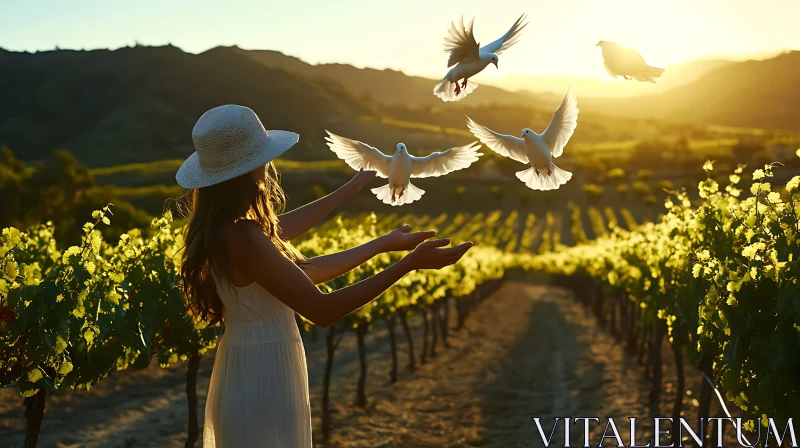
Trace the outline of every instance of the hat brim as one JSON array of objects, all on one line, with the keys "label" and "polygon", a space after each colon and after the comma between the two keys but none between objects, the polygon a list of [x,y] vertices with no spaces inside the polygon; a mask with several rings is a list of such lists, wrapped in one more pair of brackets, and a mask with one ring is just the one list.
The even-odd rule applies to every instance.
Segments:
[{"label": "hat brim", "polygon": [[250,158],[241,161],[229,169],[211,173],[203,172],[200,167],[197,151],[186,159],[176,174],[176,179],[179,185],[188,189],[208,187],[237,177],[255,170],[273,160],[295,145],[299,140],[299,135],[293,132],[278,130],[268,130],[269,139],[267,143],[256,150]]}]

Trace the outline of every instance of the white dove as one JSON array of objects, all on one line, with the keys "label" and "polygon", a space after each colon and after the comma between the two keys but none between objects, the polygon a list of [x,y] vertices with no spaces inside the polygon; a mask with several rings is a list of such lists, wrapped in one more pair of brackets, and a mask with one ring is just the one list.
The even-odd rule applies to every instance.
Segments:
[{"label": "white dove", "polygon": [[383,203],[398,206],[411,203],[421,198],[425,191],[410,183],[411,178],[437,177],[468,167],[484,154],[477,152],[481,145],[477,141],[464,146],[451,148],[445,151],[434,152],[425,157],[416,157],[409,154],[404,143],[398,143],[394,155],[388,156],[376,148],[365,143],[336,135],[326,130],[329,136],[325,138],[328,145],[333,152],[355,170],[375,170],[378,177],[388,178],[388,184],[371,190]]},{"label": "white dove", "polygon": [[[475,89],[478,85],[468,79],[482,71],[488,64],[492,63],[498,68],[499,55],[517,42],[521,31],[528,23],[522,24],[524,13],[503,36],[487,45],[480,47],[474,36],[471,22],[468,30],[464,27],[462,16],[460,28],[456,27],[455,22],[451,23],[449,34],[445,39],[445,52],[451,52],[446,67],[452,67],[434,89],[434,94],[445,102],[458,100],[466,96]],[[464,80],[459,87],[459,80]]]},{"label": "white dove", "polygon": [[[499,154],[525,164],[530,164],[531,168],[516,173],[517,178],[524,182],[526,186],[534,190],[550,190],[557,189],[571,179],[572,173],[559,168],[552,161],[552,157],[559,157],[577,125],[578,108],[575,95],[569,89],[546,129],[542,134],[537,134],[528,128],[522,129],[522,138],[497,133],[475,122],[467,116],[469,129],[481,142]],[[546,168],[546,175],[539,170]]]},{"label": "white dove", "polygon": [[665,69],[663,69],[647,65],[642,55],[635,50],[616,43],[601,40],[596,44],[601,48],[604,61],[604,66],[607,72],[615,78],[620,76],[627,80],[634,79],[641,82],[645,82],[656,83],[655,79],[661,76]]}]

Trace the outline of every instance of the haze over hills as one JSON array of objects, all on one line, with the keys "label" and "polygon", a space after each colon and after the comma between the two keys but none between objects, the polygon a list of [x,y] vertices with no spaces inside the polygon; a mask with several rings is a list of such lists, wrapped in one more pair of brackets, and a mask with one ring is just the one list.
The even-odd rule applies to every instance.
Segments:
[{"label": "haze over hills", "polygon": [[[739,62],[727,60],[701,58],[668,68],[657,84],[613,80],[606,82],[590,78],[509,76],[487,81],[513,89],[526,89],[530,92],[510,92],[484,84],[467,98],[456,103],[460,105],[485,104],[490,101],[499,104],[515,104],[522,98],[527,106],[548,110],[558,105],[567,87],[571,84],[580,97],[580,111],[619,116],[660,119],[678,122],[784,129],[800,129],[800,111],[796,99],[800,92],[800,58],[797,52],[784,52],[772,58]],[[315,78],[337,80],[357,95],[379,103],[444,107],[442,103],[429,92],[435,80],[409,76],[390,70],[360,69],[349,65],[337,64],[312,65],[279,52],[248,50],[250,54],[266,65],[293,71]]]},{"label": "haze over hills", "polygon": [[668,67],[656,84],[644,83],[619,79],[615,80],[610,76],[604,80],[586,77],[538,76],[510,75],[487,81],[498,87],[510,90],[526,90],[538,94],[546,93],[563,94],[569,86],[581,97],[615,98],[657,94],[666,92],[674,88],[691,83],[713,70],[734,63],[726,60],[695,60]]},{"label": "haze over hills", "polygon": [[[408,76],[393,70],[362,69],[342,64],[312,65],[277,52],[243,50],[236,47],[218,47],[199,54],[187,53],[173,46],[84,51],[62,50],[33,53],[0,51],[0,146],[10,146],[23,160],[40,160],[56,148],[68,148],[84,163],[94,166],[187,157],[192,152],[190,130],[201,113],[220,104],[236,103],[250,105],[269,127],[291,130],[301,134],[299,149],[286,157],[299,160],[333,159],[323,140],[325,129],[358,138],[384,148],[401,140],[412,147],[434,150],[466,143],[471,137],[464,129],[464,114],[504,131],[529,126],[544,128],[564,93],[518,93],[483,85],[463,101],[445,104],[431,93],[435,80]],[[622,98],[600,98],[580,93],[581,124],[573,138],[574,144],[645,139],[658,135],[659,125],[649,119],[694,125],[710,124],[781,129],[800,129],[800,52],[790,52],[768,60],[739,62],[695,61],[670,70],[676,81],[664,76],[663,84],[675,86],[663,93]],[[647,84],[642,87],[654,91],[658,85]]]},{"label": "haze over hills", "polygon": [[[553,111],[540,107],[536,101],[510,104],[512,99],[531,98],[488,86],[485,90],[509,101],[503,105],[466,101],[444,105],[432,93],[428,81],[391,71],[363,70],[344,65],[327,66],[333,72],[344,72],[343,80],[370,87],[380,97],[369,100],[362,89],[352,92],[334,78],[305,74],[317,69],[294,58],[282,57],[286,66],[269,66],[248,52],[235,47],[219,47],[194,55],[170,45],[159,47],[141,46],[89,51],[61,50],[32,53],[0,50],[0,146],[9,146],[23,161],[43,160],[53,149],[64,148],[91,167],[187,157],[192,151],[191,128],[204,111],[222,104],[237,103],[252,107],[269,129],[285,129],[300,133],[300,144],[285,157],[296,160],[336,159],[324,143],[325,129],[365,141],[389,152],[400,140],[418,151],[443,150],[475,139],[465,128],[464,115],[518,129],[533,122],[545,128]],[[629,120],[584,117],[584,124],[573,140],[588,142],[629,139],[635,127],[628,125]],[[425,99],[428,105],[420,107],[399,101],[401,97]],[[398,100],[393,106],[384,103]]]},{"label": "haze over hills", "polygon": [[[555,93],[562,94],[570,85],[580,97],[593,97],[608,98],[629,97],[664,93],[674,88],[691,83],[707,73],[735,62],[770,59],[778,56],[785,51],[770,51],[764,52],[727,54],[723,53],[715,53],[667,67],[665,71],[656,84],[634,82],[605,76],[600,79],[591,77],[569,76],[541,76],[511,75],[492,78],[483,82],[488,84],[512,91],[519,90],[526,90],[536,94]],[[598,63],[602,63],[602,59],[598,56]]]},{"label": "haze over hills", "polygon": [[[359,68],[346,64],[325,64],[311,65],[295,57],[271,50],[239,50],[268,67],[284,69],[317,79],[332,79],[366,100],[375,101],[385,104],[409,104],[419,106],[442,106],[444,103],[432,93],[438,80],[415,76],[410,76],[398,71],[388,69],[380,70],[369,68]],[[536,96],[526,93],[519,94],[488,85],[482,84],[475,91],[458,103],[465,105],[502,104],[506,105],[529,104],[538,100]]]},{"label": "haze over hills", "polygon": [[791,51],[770,59],[730,63],[712,70],[692,82],[675,88],[666,93],[645,97],[610,100],[584,99],[582,110],[602,110],[605,114],[690,122],[709,123],[733,126],[779,129],[800,129],[800,58],[800,51]]}]

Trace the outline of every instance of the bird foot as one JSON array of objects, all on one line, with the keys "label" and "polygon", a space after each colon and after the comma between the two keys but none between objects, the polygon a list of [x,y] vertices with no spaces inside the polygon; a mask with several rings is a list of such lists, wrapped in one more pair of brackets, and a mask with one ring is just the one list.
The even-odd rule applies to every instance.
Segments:
[{"label": "bird foot", "polygon": [[392,188],[392,196],[391,198],[392,202],[395,202],[396,198],[395,192],[395,188]]},{"label": "bird foot", "polygon": [[549,177],[550,177],[552,173],[550,169],[548,168],[547,172],[548,176]]},{"label": "bird foot", "polygon": [[462,88],[466,89],[467,87],[468,79],[465,78],[462,82],[461,85]]},{"label": "bird foot", "polygon": [[535,168],[534,169],[534,170],[537,175],[537,176],[541,174],[539,170]]},{"label": "bird foot", "polygon": [[457,96],[461,93],[461,89],[458,83],[456,81],[455,88],[455,95]]},{"label": "bird foot", "polygon": [[398,196],[400,198],[402,198],[405,190],[405,187],[403,187],[400,192]]},{"label": "bird foot", "polygon": [[632,78],[631,76],[625,75],[622,77],[626,80],[631,80]]}]

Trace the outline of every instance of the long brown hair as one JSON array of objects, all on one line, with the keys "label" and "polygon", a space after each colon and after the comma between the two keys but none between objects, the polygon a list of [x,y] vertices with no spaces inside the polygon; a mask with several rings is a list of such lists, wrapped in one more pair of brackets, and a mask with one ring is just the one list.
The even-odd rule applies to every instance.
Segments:
[{"label": "long brown hair", "polygon": [[189,217],[181,268],[182,288],[190,310],[211,326],[222,320],[223,306],[210,270],[227,277],[230,261],[221,233],[223,226],[242,220],[250,220],[258,224],[279,250],[291,260],[301,263],[305,260],[301,253],[282,237],[277,215],[285,209],[286,197],[280,185],[280,175],[271,161],[265,167],[266,172],[265,181],[258,181],[249,173],[212,186],[189,190],[181,207],[184,215]]}]

